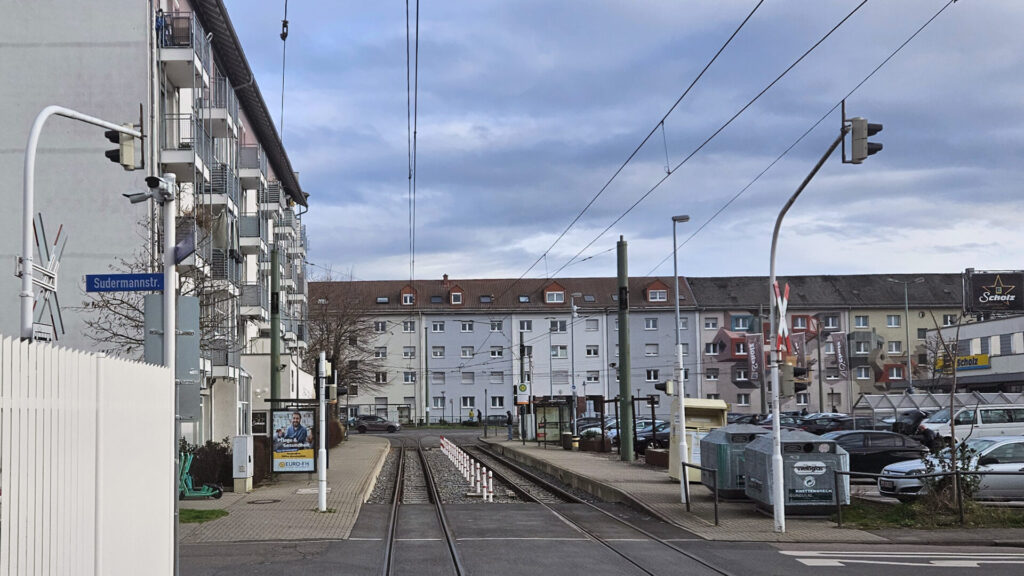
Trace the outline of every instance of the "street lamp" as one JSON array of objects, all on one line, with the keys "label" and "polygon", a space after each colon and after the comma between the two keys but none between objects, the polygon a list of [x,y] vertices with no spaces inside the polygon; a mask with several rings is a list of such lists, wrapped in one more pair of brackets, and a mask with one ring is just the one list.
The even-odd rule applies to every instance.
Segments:
[{"label": "street lamp", "polygon": [[677,429],[679,433],[679,456],[681,465],[680,486],[681,503],[687,503],[689,499],[688,488],[688,471],[684,465],[687,461],[688,449],[686,436],[685,397],[683,378],[684,373],[681,328],[681,321],[679,303],[679,280],[677,260],[677,244],[676,227],[677,223],[684,223],[690,220],[689,215],[680,215],[672,217],[673,227],[673,260],[674,282],[674,298],[676,345],[676,368],[675,372],[676,394],[679,401],[679,420],[677,424]]},{"label": "street lamp", "polygon": [[570,295],[571,312],[569,330],[570,328],[570,376],[572,405],[570,417],[571,429],[574,436],[577,434],[576,424],[577,404],[577,388],[575,380],[575,366],[574,361],[575,357],[574,334],[575,319],[577,316],[577,308],[574,302],[576,297],[582,297],[582,293],[575,292]]},{"label": "street lamp", "polygon": [[903,284],[904,288],[905,304],[906,343],[906,368],[907,372],[906,377],[908,384],[908,392],[912,391],[913,387],[913,381],[911,359],[911,346],[909,320],[909,311],[908,288],[909,284],[917,284],[922,283],[926,280],[922,276],[909,281],[905,281],[892,278],[887,278],[888,282]]}]

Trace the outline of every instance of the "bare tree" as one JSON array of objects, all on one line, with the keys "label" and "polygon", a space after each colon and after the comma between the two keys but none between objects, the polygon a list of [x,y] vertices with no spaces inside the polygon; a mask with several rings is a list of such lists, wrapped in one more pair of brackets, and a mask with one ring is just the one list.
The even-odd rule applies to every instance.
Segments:
[{"label": "bare tree", "polygon": [[311,277],[307,342],[308,346],[303,359],[306,370],[313,370],[319,353],[324,351],[328,360],[338,375],[338,384],[349,387],[350,393],[375,393],[383,390],[387,384],[376,382],[376,374],[384,369],[384,359],[376,356],[374,344],[374,322],[358,297],[339,288],[342,284],[335,284],[334,274],[329,269]]}]

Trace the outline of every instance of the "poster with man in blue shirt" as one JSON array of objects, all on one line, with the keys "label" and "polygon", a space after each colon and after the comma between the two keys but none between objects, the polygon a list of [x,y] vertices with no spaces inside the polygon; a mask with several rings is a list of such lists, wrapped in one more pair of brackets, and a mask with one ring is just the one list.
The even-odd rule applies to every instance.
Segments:
[{"label": "poster with man in blue shirt", "polygon": [[289,411],[273,411],[273,472],[308,472],[315,471],[315,456],[313,446],[315,435],[312,429],[312,425],[315,420],[315,410],[298,409]]}]

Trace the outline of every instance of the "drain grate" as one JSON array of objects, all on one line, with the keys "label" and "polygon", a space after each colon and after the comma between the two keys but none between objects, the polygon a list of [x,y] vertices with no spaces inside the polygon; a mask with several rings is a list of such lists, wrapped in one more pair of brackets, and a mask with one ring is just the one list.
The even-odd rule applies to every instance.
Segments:
[{"label": "drain grate", "polygon": [[255,500],[247,501],[247,504],[268,504],[277,503],[281,501],[280,499],[259,499]]}]

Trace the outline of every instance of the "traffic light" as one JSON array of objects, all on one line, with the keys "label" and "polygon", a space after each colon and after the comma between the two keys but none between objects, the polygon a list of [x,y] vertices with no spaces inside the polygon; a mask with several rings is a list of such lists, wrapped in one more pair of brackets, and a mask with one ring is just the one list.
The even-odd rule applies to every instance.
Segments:
[{"label": "traffic light", "polygon": [[787,397],[795,395],[795,387],[794,366],[787,364],[780,364],[778,368],[779,370],[779,391],[780,397]]},{"label": "traffic light", "polygon": [[851,162],[855,164],[862,163],[867,156],[872,155],[883,149],[882,143],[869,142],[867,138],[874,135],[883,130],[883,124],[870,123],[864,118],[858,117],[850,118],[851,128]]},{"label": "traffic light", "polygon": [[655,384],[655,389],[666,393],[667,396],[674,396],[674,388],[672,379],[667,381],[658,383]]},{"label": "traffic light", "polygon": [[[113,162],[121,164],[126,171],[132,171],[143,167],[142,160],[141,140],[130,135],[116,130],[106,130],[103,135],[111,142],[118,145],[118,148],[105,151],[105,156]],[[121,126],[135,130],[140,130],[139,126],[133,125],[129,123]]]}]

